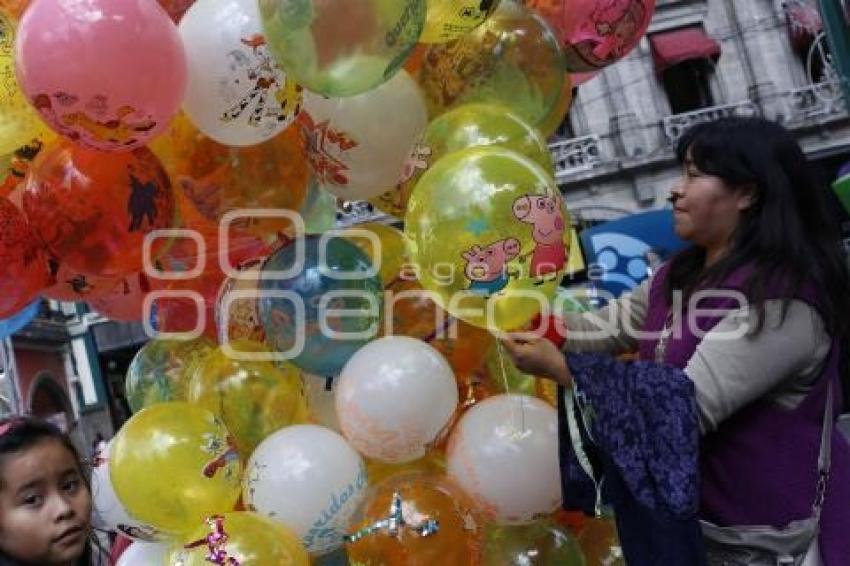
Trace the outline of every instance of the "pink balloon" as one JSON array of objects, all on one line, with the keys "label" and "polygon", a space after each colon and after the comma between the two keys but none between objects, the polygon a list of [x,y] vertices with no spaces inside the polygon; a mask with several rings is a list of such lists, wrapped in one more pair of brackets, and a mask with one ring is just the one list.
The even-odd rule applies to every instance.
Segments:
[{"label": "pink balloon", "polygon": [[163,9],[153,0],[35,0],[25,13],[19,25],[16,57],[18,78],[24,92],[51,128],[77,142],[101,150],[129,150],[141,146],[165,129],[180,107],[186,86],[187,64],[182,42],[175,26]]}]

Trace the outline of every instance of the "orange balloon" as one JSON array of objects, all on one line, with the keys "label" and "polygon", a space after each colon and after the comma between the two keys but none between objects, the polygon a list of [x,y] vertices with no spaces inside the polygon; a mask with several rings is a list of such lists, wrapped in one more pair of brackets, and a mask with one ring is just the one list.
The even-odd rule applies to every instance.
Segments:
[{"label": "orange balloon", "polygon": [[625,566],[625,562],[619,541],[615,521],[611,518],[590,518],[577,534],[577,538],[584,554],[587,565],[600,565]]},{"label": "orange balloon", "polygon": [[33,139],[29,143],[18,148],[7,156],[0,157],[0,196],[10,197],[20,187],[24,184],[26,176],[29,171],[33,161],[45,146],[45,140],[53,140],[56,136],[45,130],[41,138]]},{"label": "orange balloon", "polygon": [[18,21],[30,3],[30,0],[0,0],[0,11],[4,12]]},{"label": "orange balloon", "polygon": [[55,258],[49,258],[50,273],[49,286],[41,292],[43,296],[55,300],[69,302],[85,302],[110,293],[124,280],[119,278],[104,277],[84,274],[69,267]]},{"label": "orange balloon", "polygon": [[[401,513],[406,523],[395,535],[389,534],[385,527],[348,544],[348,552],[351,563],[378,564],[386,566],[431,566],[435,564],[449,564],[456,566],[480,564],[484,541],[484,523],[479,511],[461,489],[440,475],[424,473],[394,476],[370,489],[351,523],[351,535],[365,529],[390,516],[395,493],[401,498]],[[415,530],[417,526],[423,527],[429,519],[438,523],[437,531],[424,536]]]},{"label": "orange balloon", "polygon": [[410,336],[427,342],[444,355],[456,374],[469,374],[482,365],[487,354],[494,342],[492,335],[485,330],[474,327],[449,315],[439,307],[415,281],[399,278],[387,286],[385,293],[386,305],[386,315],[380,335]]},{"label": "orange balloon", "polygon": [[493,380],[486,365],[484,365],[469,373],[457,374],[461,412],[465,412],[478,403],[490,397],[500,393],[499,389],[493,384]]},{"label": "orange balloon", "polygon": [[[126,152],[100,152],[75,145],[68,141],[57,141],[46,148],[33,163],[23,198],[24,209],[29,220],[51,253],[70,268],[88,274],[119,278],[143,269],[143,242],[147,234],[155,230],[173,227],[175,220],[174,199],[169,178],[156,156],[144,148]],[[151,250],[154,258],[165,248],[166,240],[158,239]]]},{"label": "orange balloon", "polygon": [[147,294],[150,290],[150,284],[147,277],[143,274],[133,274],[121,280],[107,293],[98,297],[90,298],[87,303],[96,311],[111,320],[131,322],[140,321],[144,318],[144,301]]},{"label": "orange balloon", "polygon": [[[305,199],[309,177],[305,144],[297,127],[290,127],[270,141],[255,146],[239,148],[224,146],[203,135],[183,114],[173,121],[169,130],[151,145],[152,150],[161,158],[175,181],[176,186],[204,218],[217,226],[222,216],[228,212],[240,209],[258,209],[299,211]],[[236,227],[264,236],[290,230],[291,223],[285,220],[273,219],[245,219],[237,222]]]},{"label": "orange balloon", "polygon": [[0,263],[3,267],[0,273],[0,318],[6,318],[31,303],[48,282],[47,256],[34,234],[23,213],[6,198],[0,197]]}]

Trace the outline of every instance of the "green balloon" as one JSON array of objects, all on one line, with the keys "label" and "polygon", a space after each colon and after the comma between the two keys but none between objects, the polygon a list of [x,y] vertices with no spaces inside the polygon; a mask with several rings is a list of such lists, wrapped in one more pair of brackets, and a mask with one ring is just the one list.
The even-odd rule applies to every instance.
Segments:
[{"label": "green balloon", "polygon": [[586,562],[580,547],[574,537],[563,527],[550,520],[544,520],[529,525],[497,527],[492,525],[488,530],[483,565],[488,566],[585,566]]},{"label": "green balloon", "polygon": [[426,15],[426,0],[260,0],[259,5],[268,43],[287,75],[308,90],[331,97],[351,96],[371,90],[390,79],[402,66],[417,43],[424,27]]}]

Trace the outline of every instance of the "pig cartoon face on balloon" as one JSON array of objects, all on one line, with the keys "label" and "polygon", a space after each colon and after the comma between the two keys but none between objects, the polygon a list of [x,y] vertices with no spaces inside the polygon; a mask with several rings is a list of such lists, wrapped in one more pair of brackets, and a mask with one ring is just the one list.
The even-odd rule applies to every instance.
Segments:
[{"label": "pig cartoon face on balloon", "polygon": [[531,276],[539,279],[537,283],[543,283],[548,276],[554,276],[566,265],[566,249],[563,243],[565,225],[563,211],[557,197],[547,196],[523,196],[514,201],[513,210],[515,217],[521,221],[532,225],[532,236],[535,242],[530,269]]},{"label": "pig cartoon face on balloon", "polygon": [[475,293],[489,296],[502,291],[509,281],[510,275],[507,269],[507,264],[519,255],[521,247],[520,242],[514,238],[509,238],[494,242],[483,248],[477,245],[462,254],[467,263],[465,267],[465,275],[471,282],[469,290]]}]

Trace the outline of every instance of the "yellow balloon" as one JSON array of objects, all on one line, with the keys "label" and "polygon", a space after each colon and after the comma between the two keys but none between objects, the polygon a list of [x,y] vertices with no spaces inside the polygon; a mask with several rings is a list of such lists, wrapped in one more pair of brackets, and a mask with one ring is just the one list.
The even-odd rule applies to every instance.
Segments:
[{"label": "yellow balloon", "polygon": [[221,420],[209,411],[185,402],[174,402],[154,405],[137,413],[119,431],[110,450],[110,475],[117,495],[131,516],[165,533],[178,536],[194,529],[208,516],[233,509],[241,492],[242,465],[231,436]]},{"label": "yellow balloon", "polygon": [[494,330],[519,330],[550,302],[563,276],[570,245],[569,216],[554,180],[539,166],[524,156],[501,148],[486,147],[468,149],[450,154],[439,161],[420,180],[410,200],[405,225],[405,234],[411,259],[422,287],[433,292],[440,306],[454,316],[477,326]]},{"label": "yellow balloon", "polygon": [[554,135],[569,113],[573,99],[573,84],[569,74],[565,74],[563,88],[560,96],[558,100],[547,115],[538,122],[537,128],[546,140]]},{"label": "yellow balloon", "polygon": [[[406,252],[403,233],[394,227],[379,223],[365,223],[354,227],[346,231],[349,240],[368,255],[374,266],[380,260],[379,275],[385,288],[394,282],[399,276],[406,261]],[[357,231],[365,231],[371,233],[377,238],[377,243],[364,234],[358,234]]]},{"label": "yellow balloon", "polygon": [[499,0],[427,0],[427,16],[424,30],[420,39],[420,43],[443,43],[457,39],[476,27],[489,17],[499,4]]},{"label": "yellow balloon", "polygon": [[7,155],[45,134],[47,127],[41,120],[36,112],[30,105],[21,91],[15,76],[15,68],[13,49],[17,24],[6,11],[0,9],[0,155]]},{"label": "yellow balloon", "polygon": [[[277,430],[301,420],[306,411],[306,402],[304,398],[299,370],[289,363],[275,364],[269,361],[241,361],[228,355],[223,349],[219,348],[203,363],[198,366],[188,387],[187,396],[189,401],[212,412],[222,419],[227,428],[233,436],[237,450],[247,459],[261,441]],[[229,345],[242,356],[249,353],[266,354],[270,351],[261,344],[243,340],[236,340]]]},{"label": "yellow balloon", "polygon": [[470,147],[499,146],[521,153],[536,162],[553,175],[554,167],[551,154],[545,140],[536,129],[506,107],[494,104],[467,104],[450,111],[433,120],[429,125],[420,143],[415,146],[401,181],[396,187],[371,201],[377,207],[387,213],[402,218],[406,212],[407,204],[416,184],[425,172],[444,155]]},{"label": "yellow balloon", "polygon": [[211,562],[224,565],[255,566],[307,566],[309,562],[307,552],[296,535],[280,524],[254,513],[246,512],[236,512],[210,517],[203,526],[193,531],[183,544],[176,545],[171,552],[168,564],[184,566],[209,566]]}]

